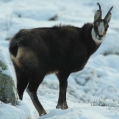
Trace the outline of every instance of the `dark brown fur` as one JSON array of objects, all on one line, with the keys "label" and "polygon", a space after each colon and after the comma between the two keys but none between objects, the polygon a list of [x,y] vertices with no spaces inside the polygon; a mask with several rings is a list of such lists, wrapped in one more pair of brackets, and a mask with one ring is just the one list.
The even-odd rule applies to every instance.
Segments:
[{"label": "dark brown fur", "polygon": [[21,30],[12,38],[10,43],[9,48],[11,59],[13,62],[15,68],[17,79],[17,88],[20,99],[22,99],[23,93],[26,87],[27,87],[27,91],[29,94],[35,106],[39,113],[39,115],[46,114],[45,110],[44,109],[38,100],[36,93],[38,87],[42,81],[45,75],[49,74],[50,73],[56,73],[57,76],[59,80],[60,86],[59,98],[57,106],[57,108],[66,109],[68,108],[66,100],[67,79],[70,74],[70,73],[82,70],[90,56],[92,54],[96,51],[99,46],[100,45],[96,45],[91,36],[91,32],[93,25],[94,24],[86,24],[81,28],[80,28],[72,26],[55,26],[51,28],[38,28],[26,30],[26,29]]}]

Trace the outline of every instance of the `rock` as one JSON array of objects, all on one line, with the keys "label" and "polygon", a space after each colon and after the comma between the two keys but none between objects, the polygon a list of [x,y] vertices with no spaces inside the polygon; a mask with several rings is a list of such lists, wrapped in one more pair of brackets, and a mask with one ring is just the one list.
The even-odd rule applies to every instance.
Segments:
[{"label": "rock", "polygon": [[9,66],[8,61],[6,60],[7,58],[3,52],[1,45],[0,48],[0,101],[1,101],[5,103],[11,103],[12,105],[16,105],[17,103],[18,95],[17,97],[17,92],[15,88],[15,84],[13,78],[12,73]]}]

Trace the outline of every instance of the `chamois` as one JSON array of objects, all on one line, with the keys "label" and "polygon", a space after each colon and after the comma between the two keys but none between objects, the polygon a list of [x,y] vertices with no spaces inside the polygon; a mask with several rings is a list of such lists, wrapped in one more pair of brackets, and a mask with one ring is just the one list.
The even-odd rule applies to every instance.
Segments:
[{"label": "chamois", "polygon": [[58,102],[56,108],[67,109],[68,107],[66,99],[66,91],[68,83],[67,80],[69,75],[73,72],[79,71],[83,69],[89,58],[98,48],[104,40],[106,35],[107,30],[109,26],[108,24],[111,19],[111,11],[113,7],[110,8],[110,9],[103,20],[102,17],[102,12],[101,7],[99,3],[97,3],[99,7],[99,10],[97,10],[94,16],[94,22],[92,23],[88,23],[84,24],[82,28],[71,26],[66,26],[58,25],[60,26],[47,27],[28,29],[23,29],[21,30],[17,33],[15,35],[11,40],[9,46],[9,50],[11,59],[13,63],[15,69],[17,81],[17,89],[19,97],[22,101],[24,89],[25,90],[26,89],[32,101],[40,116],[46,114],[45,110],[39,101],[36,93],[39,86],[43,80],[46,74],[55,73],[59,81],[59,87],[60,89]]}]

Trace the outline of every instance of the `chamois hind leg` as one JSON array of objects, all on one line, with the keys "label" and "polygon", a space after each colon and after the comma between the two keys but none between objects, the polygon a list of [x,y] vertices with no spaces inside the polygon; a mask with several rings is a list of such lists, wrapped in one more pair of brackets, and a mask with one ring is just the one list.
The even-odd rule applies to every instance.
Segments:
[{"label": "chamois hind leg", "polygon": [[27,92],[29,95],[33,103],[39,114],[39,116],[41,116],[47,114],[43,107],[39,101],[37,95],[36,91],[37,92],[38,85],[39,86],[43,79],[45,75],[46,74],[42,73],[43,72],[38,69],[37,69],[33,71],[31,75],[30,73],[30,80],[27,88]]},{"label": "chamois hind leg", "polygon": [[15,72],[16,72],[17,84],[17,90],[19,97],[19,98],[21,101],[23,97],[23,93],[28,84],[29,78],[28,74],[22,69],[18,67],[14,64]]},{"label": "chamois hind leg", "polygon": [[67,79],[70,73],[66,73],[65,71],[63,72],[59,72],[57,75],[57,76],[59,80],[59,85],[60,89],[59,94],[58,104],[57,104],[56,108],[67,109],[68,107],[66,99],[66,95],[67,83]]}]

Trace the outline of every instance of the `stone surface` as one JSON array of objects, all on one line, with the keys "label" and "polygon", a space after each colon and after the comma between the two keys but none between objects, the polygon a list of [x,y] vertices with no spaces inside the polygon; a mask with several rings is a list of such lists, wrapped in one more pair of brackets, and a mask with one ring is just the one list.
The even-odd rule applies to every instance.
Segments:
[{"label": "stone surface", "polygon": [[11,70],[10,69],[9,65],[7,61],[7,58],[4,53],[0,45],[0,101],[4,102],[5,103],[11,103],[12,105],[16,105],[17,103],[17,93],[15,88],[15,84],[13,79]]}]

